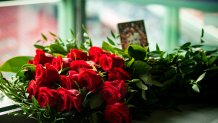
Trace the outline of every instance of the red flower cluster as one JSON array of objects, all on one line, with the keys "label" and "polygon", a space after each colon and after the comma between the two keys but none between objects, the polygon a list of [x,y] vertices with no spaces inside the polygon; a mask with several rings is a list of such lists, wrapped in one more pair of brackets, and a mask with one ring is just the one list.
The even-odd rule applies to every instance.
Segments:
[{"label": "red flower cluster", "polygon": [[[31,100],[33,95],[36,98],[39,104],[43,108],[49,106],[54,109],[60,112],[67,111],[74,109],[78,111],[78,112],[82,112],[84,108],[82,105],[86,94],[83,94],[79,91],[84,88],[88,91],[85,93],[100,93],[106,105],[105,108],[105,119],[110,123],[122,123],[124,122],[129,123],[131,122],[129,114],[128,107],[122,102],[127,93],[127,86],[124,80],[130,79],[129,74],[123,69],[124,65],[124,60],[116,55],[105,51],[98,47],[91,47],[88,52],[76,49],[71,49],[69,53],[64,58],[60,56],[55,57],[39,49],[36,50],[36,54],[33,60],[29,62],[36,66],[35,74],[35,78],[29,82],[27,89],[27,93],[29,93],[29,97]],[[68,70],[62,73],[61,70]]]}]

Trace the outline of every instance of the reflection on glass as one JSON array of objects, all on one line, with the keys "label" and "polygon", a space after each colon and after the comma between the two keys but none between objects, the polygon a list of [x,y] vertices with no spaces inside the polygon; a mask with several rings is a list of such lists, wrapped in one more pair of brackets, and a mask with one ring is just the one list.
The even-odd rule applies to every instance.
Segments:
[{"label": "reflection on glass", "polygon": [[[163,14],[164,16],[163,6],[152,5],[148,6],[136,4],[128,3],[130,2],[120,1],[110,1],[92,0],[88,0],[87,3],[86,13],[87,15],[87,27],[91,37],[93,40],[93,44],[96,45],[101,46],[102,40],[106,40],[106,36],[110,35],[111,30],[118,34],[118,30],[117,25],[119,23],[132,21],[139,20],[144,20],[144,22],[148,38],[149,47],[154,48],[156,44],[156,43],[160,44],[160,47],[164,45],[162,45],[163,35]],[[121,44],[120,43],[119,40],[117,43]]]},{"label": "reflection on glass", "polygon": [[12,56],[23,55],[31,55],[35,54],[33,45],[37,40],[41,39],[40,34],[43,33],[47,34],[49,30],[50,31],[56,33],[57,31],[57,5],[53,3],[48,3],[50,4],[45,3],[47,4],[40,4],[26,5],[18,6],[0,7],[0,61],[0,65],[6,60],[12,57]]},{"label": "reflection on glass", "polygon": [[213,46],[218,46],[218,11],[216,12],[206,12],[194,9],[190,9],[184,8],[180,10],[180,23],[181,39],[181,43],[183,43],[183,41],[190,41],[196,43],[200,43],[201,31],[203,28],[204,30],[204,40],[206,45]]}]

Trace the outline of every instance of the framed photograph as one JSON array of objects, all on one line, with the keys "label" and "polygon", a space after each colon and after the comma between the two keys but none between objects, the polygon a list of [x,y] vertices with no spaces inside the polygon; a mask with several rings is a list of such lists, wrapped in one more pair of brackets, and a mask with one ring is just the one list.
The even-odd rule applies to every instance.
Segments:
[{"label": "framed photograph", "polygon": [[140,21],[134,21],[122,23],[118,23],[118,28],[120,36],[122,48],[125,49],[127,48],[129,44],[138,44],[142,46],[147,46],[148,44],[147,37],[145,29],[144,22],[143,20],[138,20]]}]

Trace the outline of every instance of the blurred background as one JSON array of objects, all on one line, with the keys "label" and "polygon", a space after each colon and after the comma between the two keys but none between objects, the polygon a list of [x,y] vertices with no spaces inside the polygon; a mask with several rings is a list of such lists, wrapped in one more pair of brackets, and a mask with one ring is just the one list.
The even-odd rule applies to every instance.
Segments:
[{"label": "blurred background", "polygon": [[[195,43],[200,43],[201,30],[204,29],[205,33],[204,39],[207,46],[218,46],[218,2],[211,0],[164,0],[166,1],[158,0],[9,0],[11,1],[4,0],[0,0],[0,65],[6,60],[14,56],[21,55],[34,55],[34,50],[33,43],[41,39],[41,33],[42,33],[49,37],[49,32],[53,32],[63,38],[68,38],[69,36],[70,29],[72,29],[81,36],[79,36],[82,40],[82,30],[81,25],[85,25],[89,34],[93,40],[93,45],[101,46],[102,41],[109,35],[111,30],[118,34],[117,24],[121,22],[125,22],[137,20],[144,20],[150,49],[154,49],[157,42],[162,50],[167,50],[172,49],[182,43],[189,41]],[[117,43],[120,43],[118,39]]]},{"label": "blurred background", "polygon": [[[121,22],[125,22],[139,20],[144,20],[146,31],[150,49],[154,49],[157,42],[162,50],[170,50],[187,41],[192,42],[196,44],[200,43],[201,32],[204,28],[205,36],[204,35],[205,44],[209,47],[218,47],[218,2],[214,0],[0,0],[0,65],[8,59],[14,56],[21,55],[33,55],[35,54],[33,45],[36,41],[41,39],[41,33],[45,34],[49,39],[49,32],[52,32],[60,36],[61,38],[66,39],[70,36],[70,29],[77,33],[82,42],[83,37],[82,36],[83,31],[81,25],[85,25],[92,40],[94,45],[101,46],[102,41],[109,35],[111,30],[118,34],[117,24]],[[8,101],[4,102],[6,103],[0,102],[0,107],[3,107]],[[0,95],[0,100],[3,99]],[[117,43],[120,43],[118,39]]]}]

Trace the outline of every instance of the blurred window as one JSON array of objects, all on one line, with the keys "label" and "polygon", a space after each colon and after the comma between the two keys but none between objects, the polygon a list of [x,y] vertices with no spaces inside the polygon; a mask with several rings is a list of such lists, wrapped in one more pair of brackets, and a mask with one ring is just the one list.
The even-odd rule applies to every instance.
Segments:
[{"label": "blurred window", "polygon": [[[36,41],[41,39],[41,33],[45,33],[47,35],[49,31],[55,33],[57,33],[57,3],[55,2],[53,3],[45,3],[37,4],[23,5],[0,6],[0,65],[5,61],[10,58],[14,56],[21,55],[31,55],[35,54],[33,45]],[[22,1],[17,1],[19,2],[22,4]]]},{"label": "blurred window", "polygon": [[[118,30],[117,25],[118,23],[131,21],[140,20],[144,20],[148,40],[150,48],[151,47],[155,47],[156,43],[160,44],[160,45],[165,42],[162,42],[163,36],[163,23],[164,7],[160,5],[148,5],[146,6],[142,4],[133,4],[129,2],[125,2],[124,0],[120,1],[116,1],[96,0],[87,0],[86,16],[87,16],[86,20],[88,31],[90,35],[93,40],[93,44],[96,45],[101,46],[102,41],[107,39],[105,38],[110,35],[110,31],[112,30],[114,32],[118,34]],[[120,44],[119,40],[116,43]]]},{"label": "blurred window", "polygon": [[[146,31],[150,49],[154,50],[157,42],[162,50],[171,50],[180,44],[188,41],[195,43],[200,43],[201,31],[203,28],[205,33],[204,38],[205,44],[209,46],[209,45],[218,46],[218,2],[210,0],[211,1],[191,0],[177,0],[173,1],[169,0],[165,1],[155,0],[147,2],[147,1],[140,0],[134,1],[136,0],[87,0],[86,14],[87,18],[86,19],[87,23],[88,31],[93,39],[93,44],[101,46],[102,40],[106,40],[106,36],[110,35],[110,30],[115,31],[113,32],[118,33],[117,24],[121,22],[125,22],[139,20],[144,20]],[[118,40],[117,43],[121,43]]]},{"label": "blurred window", "polygon": [[[49,32],[58,33],[58,5],[59,0],[18,0],[16,1],[0,1],[0,66],[4,62],[10,58],[15,56],[30,55],[35,55],[35,49],[33,45],[36,41],[42,39],[41,34],[42,33],[49,37]],[[12,101],[5,96],[0,91],[0,115],[6,111],[14,108]],[[3,73],[4,77],[8,78],[12,74],[8,73]]]}]

